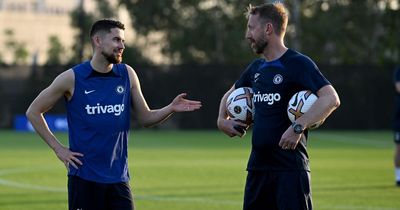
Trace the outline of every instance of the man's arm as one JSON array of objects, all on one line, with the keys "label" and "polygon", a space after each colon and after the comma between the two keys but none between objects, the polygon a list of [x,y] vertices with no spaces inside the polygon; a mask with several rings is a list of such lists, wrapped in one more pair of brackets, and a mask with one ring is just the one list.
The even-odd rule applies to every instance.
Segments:
[{"label": "man's arm", "polygon": [[246,128],[249,126],[244,123],[238,121],[230,120],[229,121],[226,106],[226,101],[229,95],[236,89],[233,85],[224,95],[221,100],[219,108],[219,113],[217,121],[217,125],[219,129],[227,135],[231,137],[238,136],[242,136],[245,134],[240,132],[233,127],[237,126],[240,126]]},{"label": "man's arm", "polygon": [[306,128],[310,126],[315,123],[325,119],[337,108],[340,106],[340,101],[337,93],[333,87],[332,85],[327,85],[323,87],[317,92],[318,98],[311,108],[310,108],[308,112],[307,112],[299,118],[296,122],[302,125]]},{"label": "man's arm", "polygon": [[[304,128],[306,128],[317,122],[325,120],[334,110],[340,106],[340,101],[337,93],[332,85],[326,85],[317,91],[318,98],[315,102],[310,108],[309,111],[304,114],[296,120],[296,123],[303,125]],[[285,132],[282,136],[279,145],[280,146],[285,149],[295,149],[300,138],[302,134],[295,134],[291,125]]]},{"label": "man's arm", "polygon": [[174,113],[177,112],[187,112],[196,110],[201,107],[201,101],[194,101],[185,99],[186,93],[182,93],[175,97],[171,103],[164,107],[160,109],[156,109],[154,110],[150,109],[142,93],[140,83],[136,73],[130,66],[126,65],[127,67],[131,83],[131,88],[132,100],[134,108],[135,113],[137,114],[139,123],[147,127],[153,126],[160,123],[164,121]]},{"label": "man's arm", "polygon": [[68,164],[70,164],[77,168],[76,164],[83,165],[76,156],[84,156],[79,153],[72,152],[66,147],[59,142],[55,136],[50,130],[43,116],[44,113],[51,109],[56,102],[64,95],[69,99],[72,95],[74,84],[74,75],[71,69],[56,77],[52,84],[42,91],[34,100],[26,111],[26,115],[35,130],[48,145],[53,149],[57,156],[68,168]]}]

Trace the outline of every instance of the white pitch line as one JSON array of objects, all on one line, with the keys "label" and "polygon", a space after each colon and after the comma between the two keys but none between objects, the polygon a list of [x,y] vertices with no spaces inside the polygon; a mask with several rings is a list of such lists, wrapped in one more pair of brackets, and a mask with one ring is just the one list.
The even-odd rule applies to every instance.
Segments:
[{"label": "white pitch line", "polygon": [[53,170],[56,167],[39,167],[35,168],[14,168],[0,169],[0,176],[3,175],[14,174],[29,173],[35,171]]},{"label": "white pitch line", "polygon": [[[209,199],[198,197],[188,197],[180,198],[182,197],[154,196],[141,196],[139,195],[134,197],[135,200],[145,200],[167,202],[194,203],[192,202],[200,203],[220,205],[227,205],[238,206],[242,205],[242,201],[226,200],[221,200]],[[18,182],[15,182],[3,179],[0,179],[0,185],[24,189],[36,190],[52,192],[65,193],[68,191],[66,189],[36,185],[26,184]],[[400,210],[399,208],[374,207],[366,206],[339,205],[331,206],[324,205],[319,208],[328,208],[334,210]]]},{"label": "white pitch line", "polygon": [[376,207],[366,206],[362,206],[344,205],[339,205],[331,206],[325,205],[319,208],[323,208],[322,207],[329,209],[336,210],[400,210],[399,208],[383,207],[378,206]]},{"label": "white pitch line", "polygon": [[51,187],[43,186],[39,185],[35,185],[18,182],[11,181],[3,179],[0,178],[0,185],[4,185],[5,186],[18,188],[25,189],[35,190],[53,192],[59,192],[64,193],[68,191],[66,189]]},{"label": "white pitch line", "polygon": [[[163,201],[185,202],[194,202],[201,203],[216,204],[235,205],[239,205],[242,203],[238,201],[226,200],[221,200],[207,199],[196,197],[187,197],[183,198],[175,197],[171,197],[165,196],[167,197],[157,196],[143,196],[137,195],[139,196],[134,196],[135,199],[142,200]],[[0,179],[0,185],[11,187],[24,189],[35,190],[51,192],[55,192],[66,193],[67,191],[66,189],[36,185],[28,184],[17,182],[11,181],[4,179]]]},{"label": "white pitch line", "polygon": [[[64,193],[68,191],[64,188],[61,188],[44,186],[40,185],[29,184],[20,182],[12,181],[6,179],[0,178],[0,185],[17,188],[24,189],[35,190],[51,192],[57,192]],[[5,175],[16,174],[29,173],[35,171],[51,170],[55,168],[53,167],[40,167],[36,168],[17,168],[1,169],[0,172],[0,176]]]},{"label": "white pitch line", "polygon": [[154,196],[142,196],[138,195],[140,196],[135,196],[133,197],[139,200],[143,200],[162,201],[168,201],[179,202],[183,202],[194,203],[192,202],[200,203],[215,204],[234,205],[241,205],[242,203],[241,201],[225,200],[221,200],[209,199],[197,197],[182,197]]},{"label": "white pitch line", "polygon": [[[167,197],[169,196],[164,197],[158,196],[142,196],[138,195],[140,196],[134,196],[134,199],[139,200],[163,201],[170,202],[193,203],[193,202],[200,203],[214,204],[221,205],[239,205],[243,202],[238,201],[226,200],[220,200],[208,199],[197,197],[187,197],[183,198],[175,197]],[[64,193],[68,192],[67,191],[66,189],[36,185],[28,184],[17,182],[7,180],[3,179],[0,178],[0,185],[17,188],[24,189],[35,190],[51,192]]]},{"label": "white pitch line", "polygon": [[[141,200],[163,201],[167,202],[171,201],[176,202],[182,202],[189,203],[191,202],[204,203],[222,205],[241,205],[242,201],[222,200],[207,199],[199,197],[189,197],[181,198],[177,197],[149,196],[143,196],[137,195],[139,196],[134,196],[134,199]],[[65,193],[67,192],[67,189],[63,188],[51,187],[39,185],[29,184],[20,182],[12,181],[6,179],[0,178],[0,185],[16,188],[23,189],[42,191],[50,192]],[[25,168],[13,168],[9,169],[0,169],[0,176],[5,175],[27,173],[38,170],[44,170],[44,168],[37,168],[33,169]],[[47,166],[46,169],[50,169]]]},{"label": "white pitch line", "polygon": [[309,138],[312,139],[313,135],[318,136],[323,138],[325,137],[327,138],[322,140],[325,141],[330,141],[344,143],[349,144],[353,144],[367,146],[371,146],[381,148],[391,147],[393,141],[390,139],[377,140],[352,136],[341,135],[337,134],[333,134],[321,132],[319,133],[313,133],[309,134]]}]

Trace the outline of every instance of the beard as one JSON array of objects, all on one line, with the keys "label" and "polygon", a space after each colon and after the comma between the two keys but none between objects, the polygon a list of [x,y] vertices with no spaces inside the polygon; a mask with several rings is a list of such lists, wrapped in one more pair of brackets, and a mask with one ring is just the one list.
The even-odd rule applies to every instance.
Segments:
[{"label": "beard", "polygon": [[107,53],[103,51],[102,53],[101,51],[101,53],[108,62],[112,64],[117,64],[122,62],[122,56],[117,56],[112,53],[108,54]]},{"label": "beard", "polygon": [[268,45],[268,41],[263,38],[262,38],[258,40],[254,40],[254,42],[251,42],[255,45],[251,47],[254,49],[252,50],[257,54],[262,54],[264,50]]}]

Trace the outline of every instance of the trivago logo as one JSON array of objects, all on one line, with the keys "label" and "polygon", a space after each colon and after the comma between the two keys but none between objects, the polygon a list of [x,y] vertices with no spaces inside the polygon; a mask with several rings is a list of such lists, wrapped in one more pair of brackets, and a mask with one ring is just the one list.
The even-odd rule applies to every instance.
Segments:
[{"label": "trivago logo", "polygon": [[254,103],[259,102],[267,102],[269,106],[270,105],[275,104],[273,103],[281,100],[281,97],[279,93],[268,93],[262,94],[258,91],[257,93],[253,95],[253,99]]},{"label": "trivago logo", "polygon": [[114,116],[119,116],[124,110],[124,104],[106,105],[101,105],[98,103],[94,106],[86,105],[85,110],[86,108],[87,114],[91,115],[96,114],[103,114],[110,113],[116,115]]}]

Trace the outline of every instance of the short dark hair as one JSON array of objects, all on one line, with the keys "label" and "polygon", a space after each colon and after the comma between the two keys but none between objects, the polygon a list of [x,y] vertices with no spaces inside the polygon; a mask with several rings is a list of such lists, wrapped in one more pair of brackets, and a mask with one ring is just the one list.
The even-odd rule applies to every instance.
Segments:
[{"label": "short dark hair", "polygon": [[102,31],[111,32],[111,29],[114,28],[118,28],[124,30],[125,30],[125,28],[124,24],[119,21],[110,19],[103,19],[95,22],[92,26],[90,32],[90,37],[93,37],[97,32]]},{"label": "short dark hair", "polygon": [[258,6],[253,6],[250,4],[247,9],[246,16],[248,19],[250,15],[259,15],[260,18],[266,21],[271,21],[275,31],[281,35],[285,33],[288,21],[288,13],[283,3],[277,2],[273,2],[275,3],[268,3],[262,4]]}]

